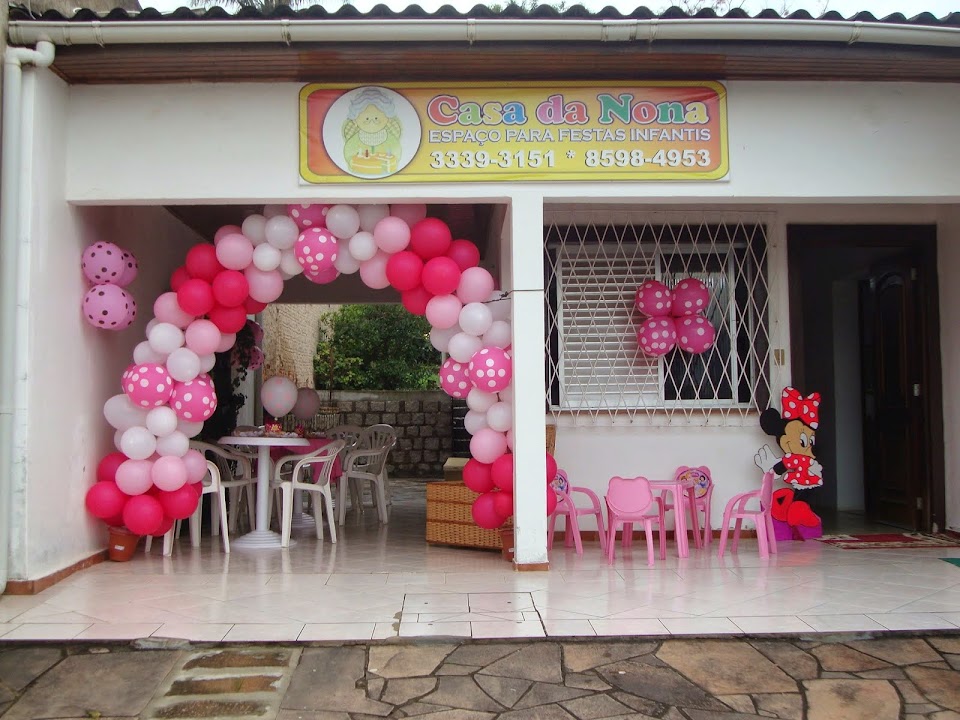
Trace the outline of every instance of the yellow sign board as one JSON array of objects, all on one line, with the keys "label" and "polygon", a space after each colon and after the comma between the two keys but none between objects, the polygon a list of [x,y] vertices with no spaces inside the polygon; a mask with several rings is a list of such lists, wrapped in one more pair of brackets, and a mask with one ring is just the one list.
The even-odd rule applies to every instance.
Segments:
[{"label": "yellow sign board", "polygon": [[300,175],[306,183],[414,182],[718,180],[728,173],[726,90],[719,82],[569,83],[466,84],[414,83],[369,86],[309,84],[300,91]]}]

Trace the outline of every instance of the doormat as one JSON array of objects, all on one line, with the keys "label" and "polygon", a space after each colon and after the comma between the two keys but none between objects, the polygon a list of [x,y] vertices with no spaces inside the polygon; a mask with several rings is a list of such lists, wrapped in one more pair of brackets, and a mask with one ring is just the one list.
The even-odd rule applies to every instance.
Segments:
[{"label": "doormat", "polygon": [[960,569],[960,558],[940,558],[944,561],[956,566]]},{"label": "doormat", "polygon": [[943,534],[897,533],[888,534],[839,535],[825,535],[817,540],[832,546],[843,549],[888,549],[960,547],[960,539]]}]

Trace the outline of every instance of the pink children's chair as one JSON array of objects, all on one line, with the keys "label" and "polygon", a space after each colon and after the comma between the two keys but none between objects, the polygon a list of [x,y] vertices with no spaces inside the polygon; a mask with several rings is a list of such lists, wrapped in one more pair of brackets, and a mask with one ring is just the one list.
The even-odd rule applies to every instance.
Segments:
[{"label": "pink children's chair", "polygon": [[[743,519],[749,519],[755,523],[758,541],[760,558],[768,558],[770,553],[777,554],[777,546],[771,516],[774,472],[765,472],[760,490],[737,495],[728,502],[725,508],[718,553],[719,558],[723,557],[731,520],[736,520],[732,544],[732,552],[736,553]],[[759,509],[746,509],[752,499],[759,500]]]},{"label": "pink children's chair", "polygon": [[[710,545],[712,539],[711,518],[711,504],[713,488],[712,478],[709,468],[705,466],[694,467],[682,466],[675,471],[674,481],[693,481],[695,496],[694,508],[691,506],[689,497],[687,493],[683,494],[681,500],[683,511],[689,513],[690,519],[689,529],[693,532],[695,548],[699,549]],[[675,509],[674,504],[667,502],[667,495],[672,495],[670,489],[663,489],[660,493],[665,513]],[[703,526],[699,522],[699,514],[702,510],[704,517]],[[698,530],[703,527],[702,536]]]},{"label": "pink children's chair", "polygon": [[[567,475],[564,470],[558,470],[557,477],[551,484],[557,496],[557,504],[549,519],[548,542],[548,548],[552,548],[557,518],[564,517],[565,547],[575,545],[577,555],[583,555],[582,541],[580,533],[578,520],[579,516],[592,515],[596,518],[599,539],[602,551],[606,552],[606,539],[601,505],[598,496],[591,490],[584,487],[570,486]],[[573,500],[573,493],[584,494],[591,503],[590,507],[577,507]]]},{"label": "pink children's chair", "polygon": [[[652,526],[656,521],[659,527],[660,555],[661,560],[666,559],[666,545],[664,529],[664,510],[661,498],[654,496],[648,479],[643,477],[627,478],[616,476],[610,479],[605,499],[608,512],[608,533],[606,545],[607,562],[613,564],[616,532],[618,527],[622,526],[622,544],[625,548],[631,546],[633,522],[643,522],[646,537],[649,567],[654,565],[654,552]],[[648,512],[655,503],[656,507],[652,514]]]}]

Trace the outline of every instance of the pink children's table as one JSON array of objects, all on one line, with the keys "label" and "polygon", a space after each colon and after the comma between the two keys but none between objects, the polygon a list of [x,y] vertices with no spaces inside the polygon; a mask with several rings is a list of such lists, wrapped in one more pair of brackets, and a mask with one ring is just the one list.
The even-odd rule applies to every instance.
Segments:
[{"label": "pink children's table", "polygon": [[[696,489],[695,480],[691,478],[684,480],[650,480],[651,487],[658,490],[667,490],[672,494],[673,498],[675,521],[675,537],[677,542],[678,556],[684,558],[689,557],[689,548],[687,532],[686,507],[682,500],[682,495],[686,491],[691,507],[696,507]],[[693,513],[694,533],[700,533],[697,513]]]}]

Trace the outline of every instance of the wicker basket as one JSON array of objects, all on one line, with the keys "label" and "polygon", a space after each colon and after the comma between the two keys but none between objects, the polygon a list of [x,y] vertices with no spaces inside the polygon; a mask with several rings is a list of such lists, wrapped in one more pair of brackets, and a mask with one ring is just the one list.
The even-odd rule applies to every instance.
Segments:
[{"label": "wicker basket", "polygon": [[546,452],[551,455],[555,455],[556,435],[556,425],[548,425],[545,427],[546,433]]},{"label": "wicker basket", "polygon": [[[478,494],[466,487],[463,483],[445,481],[428,483],[426,492],[427,500],[426,539],[427,543],[487,549],[502,550],[500,529],[485,529],[477,526],[472,518],[471,507]],[[512,524],[509,520],[505,528]]]}]

